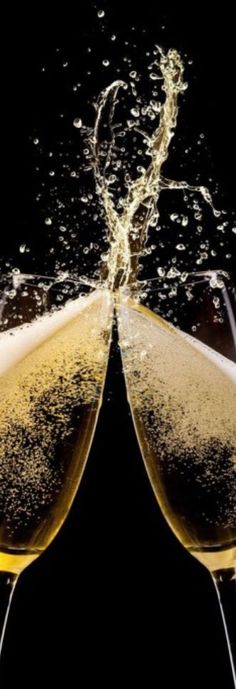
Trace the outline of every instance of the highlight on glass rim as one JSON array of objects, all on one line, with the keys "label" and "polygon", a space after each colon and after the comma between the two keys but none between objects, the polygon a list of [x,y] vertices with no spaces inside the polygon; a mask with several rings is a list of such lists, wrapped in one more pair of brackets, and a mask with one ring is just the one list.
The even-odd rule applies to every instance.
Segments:
[{"label": "highlight on glass rim", "polygon": [[[49,191],[45,191],[45,177],[36,194],[50,240],[45,253],[45,270],[39,275],[37,258],[23,242],[19,246],[19,267],[11,256],[2,262],[0,281],[0,594],[1,651],[3,656],[6,625],[14,588],[21,572],[44,552],[63,525],[78,490],[94,438],[112,353],[116,367],[121,365],[131,416],[145,468],[164,519],[185,549],[209,571],[218,596],[233,684],[236,688],[236,607],[236,344],[235,285],[226,258],[231,259],[229,233],[235,232],[228,211],[220,208],[212,190],[213,180],[201,182],[201,169],[196,170],[196,180],[168,178],[165,171],[181,116],[181,99],[188,97],[185,69],[187,60],[177,48],[156,43],[140,56],[138,41],[132,39],[126,53],[118,52],[115,80],[107,77],[111,64],[109,53],[101,58],[104,87],[92,94],[92,107],[73,113],[69,142],[60,135],[46,165],[45,147],[38,134],[31,137],[39,170],[47,169]],[[70,71],[62,50],[57,47],[55,60],[59,59],[65,85],[71,84],[76,95],[81,85]],[[96,9],[97,29],[109,33],[110,45],[116,45],[117,35],[109,30],[106,9]],[[200,133],[197,147],[205,146],[204,133]],[[70,200],[67,189],[72,182],[74,191]],[[87,43],[88,60],[93,48]]]}]

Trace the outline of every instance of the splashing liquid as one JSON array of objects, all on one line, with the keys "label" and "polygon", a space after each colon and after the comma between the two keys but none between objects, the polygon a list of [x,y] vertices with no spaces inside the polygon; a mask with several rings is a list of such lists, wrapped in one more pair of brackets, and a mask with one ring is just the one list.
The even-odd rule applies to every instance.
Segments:
[{"label": "splashing liquid", "polygon": [[[107,229],[108,251],[106,258],[107,267],[102,275],[102,279],[112,291],[127,284],[137,287],[140,257],[145,253],[149,227],[155,224],[159,215],[158,210],[158,201],[161,191],[169,189],[184,190],[200,193],[206,203],[210,204],[215,215],[219,214],[214,207],[210,193],[205,186],[191,186],[187,182],[168,179],[162,175],[162,167],[168,156],[169,148],[177,122],[179,96],[188,87],[183,78],[183,63],[177,50],[171,49],[166,53],[158,46],[159,59],[154,62],[159,73],[151,73],[150,78],[162,81],[162,90],[165,95],[164,103],[153,104],[153,108],[159,118],[158,125],[151,135],[133,126],[133,121],[127,123],[128,128],[132,126],[142,136],[146,146],[146,155],[151,159],[147,168],[140,167],[141,174],[135,179],[131,179],[129,175],[125,173],[125,194],[116,204],[111,186],[116,177],[110,174],[117,146],[116,141],[116,127],[114,117],[119,89],[126,89],[127,85],[124,81],[116,80],[101,93],[96,105],[97,114],[93,132],[88,135],[88,142],[91,152],[96,183],[97,193],[104,208]],[[132,109],[134,117],[138,116],[139,108]],[[104,128],[106,132],[106,141],[101,140]],[[77,127],[77,118],[74,123]]]}]

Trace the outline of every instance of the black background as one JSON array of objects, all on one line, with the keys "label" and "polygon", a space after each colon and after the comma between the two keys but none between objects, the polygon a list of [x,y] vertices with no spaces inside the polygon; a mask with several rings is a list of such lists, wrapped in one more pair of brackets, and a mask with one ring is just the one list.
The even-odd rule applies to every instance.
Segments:
[{"label": "black background", "polygon": [[[19,579],[7,631],[1,672],[4,677],[1,686],[10,687],[17,676],[24,686],[44,685],[55,686],[65,672],[67,686],[124,685],[136,686],[138,680],[145,687],[197,686],[202,688],[227,689],[232,686],[223,632],[215,594],[208,572],[188,555],[174,537],[160,514],[143,466],[126,401],[122,375],[112,359],[95,439],[79,492],[67,521],[52,545]],[[170,43],[193,57],[198,78],[194,93],[196,117],[206,133],[214,164],[215,176],[223,189],[229,208],[234,206],[235,171],[235,108],[234,104],[235,60],[233,35],[233,12],[226,3],[207,17],[203,6],[193,4],[190,8],[166,9],[148,2],[139,9],[132,4],[114,2],[111,9],[114,25],[126,31],[134,20],[147,28],[153,37],[155,26],[164,20],[168,28]],[[7,148],[3,164],[4,188],[2,208],[2,251],[9,254],[24,237],[26,222],[20,219],[29,217],[32,190],[30,161],[27,157],[28,131],[32,125],[31,88],[39,62],[58,44],[79,38],[88,32],[93,10],[91,4],[79,3],[76,12],[67,10],[59,19],[56,10],[53,21],[37,7],[34,16],[20,14],[5,21],[7,41],[2,66],[2,95],[4,122],[2,130],[2,149]]]}]

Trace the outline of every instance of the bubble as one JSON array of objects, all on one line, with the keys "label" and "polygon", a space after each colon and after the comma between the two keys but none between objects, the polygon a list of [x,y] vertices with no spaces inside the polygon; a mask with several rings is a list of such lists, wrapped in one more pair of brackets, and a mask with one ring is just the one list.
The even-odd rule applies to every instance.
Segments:
[{"label": "bubble", "polygon": [[158,221],[159,217],[159,213],[157,212],[153,214],[149,222],[149,225],[152,227],[156,227],[156,225]]},{"label": "bubble", "polygon": [[108,59],[104,59],[102,62],[103,66],[107,67],[111,64],[110,63]]},{"label": "bubble", "polygon": [[97,14],[98,18],[103,18],[105,15],[105,11],[101,9],[99,10],[98,10]]},{"label": "bubble", "polygon": [[37,138],[36,137],[33,141],[34,145],[38,145],[39,143],[39,139]]},{"label": "bubble", "polygon": [[55,176],[55,171],[54,170],[50,170],[49,172],[49,176],[51,176],[51,177]]},{"label": "bubble", "polygon": [[215,296],[213,298],[213,303],[216,309],[217,307],[217,310],[220,306],[220,301],[219,297]]},{"label": "bubble", "polygon": [[73,122],[73,126],[76,128],[80,129],[82,126],[82,119],[78,117],[74,119]]},{"label": "bubble", "polygon": [[10,289],[12,290],[8,290],[6,293],[9,299],[14,299],[14,298],[16,295],[16,290],[14,289]]},{"label": "bubble", "polygon": [[180,275],[180,271],[176,268],[175,267],[171,267],[167,273],[167,277],[170,278],[174,278],[179,276]]},{"label": "bubble", "polygon": [[131,113],[134,117],[138,118],[140,114],[140,111],[138,107],[133,107],[135,108],[132,108],[130,112],[131,112]]},{"label": "bubble", "polygon": [[19,248],[19,252],[21,253],[25,253],[26,248],[26,244],[21,244]]},{"label": "bubble", "polygon": [[45,218],[44,223],[49,226],[52,225],[52,219],[50,217],[46,217],[48,218]]},{"label": "bubble", "polygon": [[186,250],[186,246],[185,245],[180,243],[181,244],[176,245],[176,249],[179,251],[183,251]]},{"label": "bubble", "polygon": [[111,36],[111,41],[115,41],[117,37],[115,36],[117,35],[113,34]]}]

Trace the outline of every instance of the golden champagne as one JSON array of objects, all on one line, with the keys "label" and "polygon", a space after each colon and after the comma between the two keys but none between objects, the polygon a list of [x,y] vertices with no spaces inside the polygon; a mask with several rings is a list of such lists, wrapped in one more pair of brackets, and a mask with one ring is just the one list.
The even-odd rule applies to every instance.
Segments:
[{"label": "golden champagne", "polygon": [[85,465],[92,439],[100,406],[107,363],[111,328],[112,298],[107,290],[97,290],[88,296],[79,298],[57,311],[39,318],[33,323],[19,327],[0,335],[0,537],[0,570],[18,573],[44,550],[58,531],[67,514],[78,487]]},{"label": "golden champagne", "polygon": [[128,396],[143,457],[151,483],[161,508],[170,526],[183,545],[211,571],[230,568],[236,566],[236,365],[177,330],[155,314],[130,300],[121,299],[118,308],[119,336]]}]

